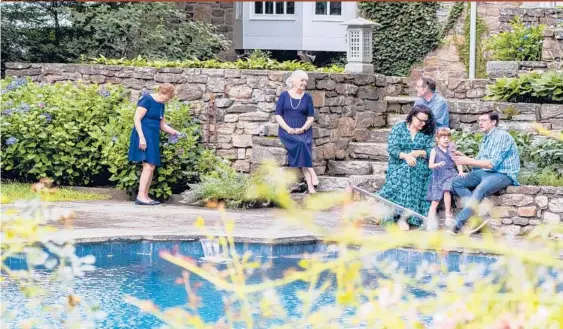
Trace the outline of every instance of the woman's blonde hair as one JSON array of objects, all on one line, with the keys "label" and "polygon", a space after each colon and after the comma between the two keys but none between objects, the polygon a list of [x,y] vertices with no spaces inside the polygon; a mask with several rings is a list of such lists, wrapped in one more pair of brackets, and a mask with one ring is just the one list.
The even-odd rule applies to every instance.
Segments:
[{"label": "woman's blonde hair", "polygon": [[289,78],[286,79],[286,85],[288,89],[292,88],[293,86],[293,82],[296,78],[303,77],[307,78],[308,80],[308,76],[306,72],[302,70],[297,70],[293,71]]},{"label": "woman's blonde hair", "polygon": [[175,91],[175,86],[170,83],[165,83],[161,85],[160,85],[158,89],[158,92],[162,94],[169,95],[173,95]]}]

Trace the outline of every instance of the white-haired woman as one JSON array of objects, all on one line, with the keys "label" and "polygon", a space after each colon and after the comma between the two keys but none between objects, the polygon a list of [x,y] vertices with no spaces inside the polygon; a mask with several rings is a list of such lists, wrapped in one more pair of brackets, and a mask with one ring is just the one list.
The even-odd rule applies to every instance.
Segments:
[{"label": "white-haired woman", "polygon": [[309,193],[316,193],[315,188],[319,183],[318,178],[312,167],[312,159],[313,133],[311,127],[314,120],[314,110],[312,96],[305,92],[308,80],[307,74],[304,71],[298,70],[293,72],[287,81],[288,90],[281,93],[276,105],[275,117],[279,125],[279,135],[281,140],[288,152],[288,159],[289,167],[301,168],[303,174],[307,183]]}]

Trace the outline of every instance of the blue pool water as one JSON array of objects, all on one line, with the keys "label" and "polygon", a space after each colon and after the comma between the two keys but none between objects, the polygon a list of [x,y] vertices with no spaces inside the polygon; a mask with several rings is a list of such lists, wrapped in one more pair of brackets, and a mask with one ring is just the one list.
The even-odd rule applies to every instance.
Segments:
[{"label": "blue pool water", "polygon": [[[199,241],[183,242],[145,242],[114,242],[77,245],[77,256],[94,255],[96,258],[96,270],[87,273],[84,278],[76,282],[74,288],[76,293],[92,303],[99,303],[102,310],[108,313],[108,317],[100,324],[99,328],[117,329],[126,328],[148,329],[157,327],[163,323],[151,315],[142,313],[135,307],[124,302],[122,296],[130,295],[140,299],[152,300],[160,308],[179,306],[187,302],[186,290],[176,281],[181,275],[179,268],[159,258],[159,252],[165,250],[173,250],[201,261],[204,256],[204,248]],[[249,283],[260,282],[264,276],[270,279],[280,278],[286,270],[299,268],[297,262],[304,253],[320,253],[330,258],[335,256],[332,247],[319,243],[305,243],[286,245],[237,244],[237,249],[241,253],[248,249],[262,262],[271,263],[270,268],[256,273],[250,278]],[[388,251],[374,256],[374,262],[396,261],[401,271],[411,274],[415,273],[418,266],[424,261],[435,263],[438,258],[437,253],[398,249]],[[191,276],[192,283],[202,282],[196,294],[203,299],[199,312],[205,321],[218,321],[223,315],[223,293],[215,289],[213,285],[203,281],[199,277]],[[454,272],[462,270],[469,264],[492,264],[496,258],[482,255],[464,255],[457,253],[448,253],[446,257],[447,271]],[[296,292],[308,288],[304,282],[297,282],[279,289],[284,306],[290,315],[298,316],[300,310]],[[9,309],[22,309],[24,298],[14,285],[5,280],[2,284],[2,304]],[[11,258],[7,260],[9,266],[14,269],[24,266],[23,259]],[[319,301],[319,305],[334,303],[334,297],[329,293]],[[42,285],[53,291],[57,291],[57,285],[48,281],[46,274]],[[24,311],[17,318],[34,316],[32,311]],[[63,292],[59,292],[52,299],[63,298]],[[414,294],[423,297],[426,292],[415,292]],[[14,323],[8,322],[8,327],[15,327]],[[329,279],[327,274],[322,280]],[[38,280],[42,280],[40,273]]]}]

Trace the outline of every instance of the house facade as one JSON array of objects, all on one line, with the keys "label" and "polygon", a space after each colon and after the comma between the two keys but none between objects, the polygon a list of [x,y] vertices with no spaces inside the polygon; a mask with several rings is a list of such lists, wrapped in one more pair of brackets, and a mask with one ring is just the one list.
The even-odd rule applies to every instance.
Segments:
[{"label": "house facade", "polygon": [[346,51],[346,27],[341,23],[358,17],[357,2],[282,2],[259,1],[255,2],[235,2],[235,17],[233,39],[234,49],[239,50],[262,49],[273,50],[319,51],[342,52]]}]

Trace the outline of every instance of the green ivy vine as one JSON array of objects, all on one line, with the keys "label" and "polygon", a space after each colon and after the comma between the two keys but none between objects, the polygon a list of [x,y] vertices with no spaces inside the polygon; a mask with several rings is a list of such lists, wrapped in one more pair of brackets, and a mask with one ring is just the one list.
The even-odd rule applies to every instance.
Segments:
[{"label": "green ivy vine", "polygon": [[465,3],[463,2],[455,2],[455,4],[450,8],[446,22],[441,32],[440,39],[443,39],[454,26],[457,21],[461,16],[463,13],[465,7]]},{"label": "green ivy vine", "polygon": [[441,39],[442,30],[437,18],[437,11],[440,5],[436,2],[360,2],[359,7],[364,17],[380,24],[374,29],[373,44],[373,63],[376,72],[388,75],[408,75],[413,64],[422,61],[427,54],[439,46]]}]

